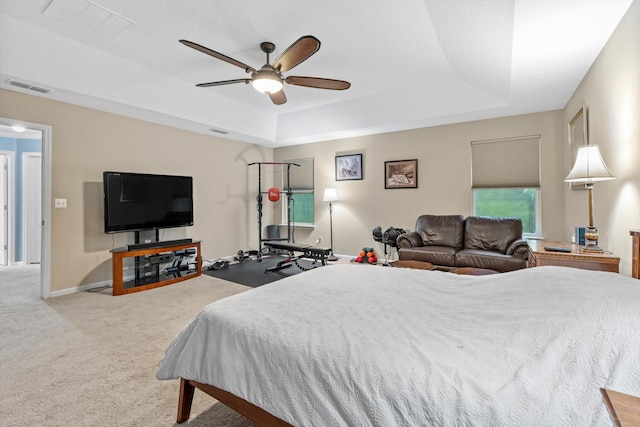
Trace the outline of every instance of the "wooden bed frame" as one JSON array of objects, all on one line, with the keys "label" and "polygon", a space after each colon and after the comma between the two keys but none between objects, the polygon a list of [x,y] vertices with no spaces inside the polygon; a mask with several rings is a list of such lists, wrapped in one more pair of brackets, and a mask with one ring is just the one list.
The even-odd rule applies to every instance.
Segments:
[{"label": "wooden bed frame", "polygon": [[[180,385],[177,419],[177,423],[181,424],[189,419],[195,390],[197,388],[244,416],[261,426],[268,427],[293,427],[292,425],[251,403],[233,394],[213,386],[181,378]],[[640,398],[600,388],[606,406],[616,427],[622,427],[626,425],[639,425],[640,419]]]},{"label": "wooden bed frame", "polygon": [[181,378],[178,404],[177,423],[181,424],[189,419],[195,390],[197,388],[225,405],[258,424],[265,427],[293,427],[292,425],[249,402],[231,393],[211,385],[200,383],[196,381]]}]

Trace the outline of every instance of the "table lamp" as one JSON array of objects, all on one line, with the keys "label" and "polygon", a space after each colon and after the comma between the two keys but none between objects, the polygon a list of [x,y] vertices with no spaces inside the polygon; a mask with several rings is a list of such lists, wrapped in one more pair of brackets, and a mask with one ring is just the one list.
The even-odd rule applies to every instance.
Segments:
[{"label": "table lamp", "polygon": [[565,182],[576,183],[584,183],[588,191],[589,215],[589,225],[585,231],[585,245],[580,249],[583,252],[603,253],[603,249],[597,246],[598,237],[598,229],[594,227],[593,214],[593,186],[594,182],[616,179],[605,164],[603,160],[597,145],[586,145],[579,147],[575,163],[569,174],[564,180]]}]

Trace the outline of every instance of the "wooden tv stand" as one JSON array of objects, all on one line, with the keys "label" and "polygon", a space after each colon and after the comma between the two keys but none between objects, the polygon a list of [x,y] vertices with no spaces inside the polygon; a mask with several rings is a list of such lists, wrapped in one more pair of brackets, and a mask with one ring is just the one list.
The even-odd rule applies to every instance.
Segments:
[{"label": "wooden tv stand", "polygon": [[[168,285],[202,275],[201,274],[201,241],[195,241],[188,243],[171,244],[171,242],[160,242],[156,245],[149,247],[130,249],[126,247],[122,247],[111,250],[112,256],[112,265],[113,295],[120,295],[142,291]],[[125,280],[125,273],[133,274],[133,279]],[[195,269],[190,269],[189,264],[193,265],[194,261],[196,265]]]}]

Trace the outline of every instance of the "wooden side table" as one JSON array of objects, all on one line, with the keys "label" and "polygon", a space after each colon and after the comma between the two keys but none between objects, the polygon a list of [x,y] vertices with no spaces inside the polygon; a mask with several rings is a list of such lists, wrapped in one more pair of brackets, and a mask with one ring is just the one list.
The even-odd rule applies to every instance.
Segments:
[{"label": "wooden side table", "polygon": [[632,242],[632,277],[640,279],[640,230],[631,230],[630,233],[633,239]]},{"label": "wooden side table", "polygon": [[[536,266],[543,266],[547,265],[558,266],[563,266],[591,270],[606,271],[618,273],[619,269],[620,258],[612,253],[607,251],[603,253],[584,253],[580,252],[581,245],[567,243],[542,240],[530,240],[528,241],[536,261]],[[543,248],[547,246],[562,247],[571,249],[571,252],[566,252],[548,251]]]},{"label": "wooden side table", "polygon": [[394,267],[419,269],[431,270],[435,267],[432,263],[414,260],[398,260],[389,264]]}]

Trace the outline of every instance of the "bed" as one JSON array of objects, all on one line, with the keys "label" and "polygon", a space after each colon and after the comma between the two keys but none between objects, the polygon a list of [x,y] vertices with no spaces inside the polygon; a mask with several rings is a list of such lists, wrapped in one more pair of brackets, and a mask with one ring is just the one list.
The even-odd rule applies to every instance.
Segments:
[{"label": "bed", "polygon": [[337,264],[319,268],[214,302],[203,309],[171,342],[155,376],[160,380],[181,379],[178,422],[186,421],[195,387],[201,389],[262,425],[331,426],[405,426],[426,425],[449,426],[586,426],[612,425],[599,389],[605,388],[640,396],[640,282],[624,275],[549,266],[485,276],[463,276],[437,271]]}]

